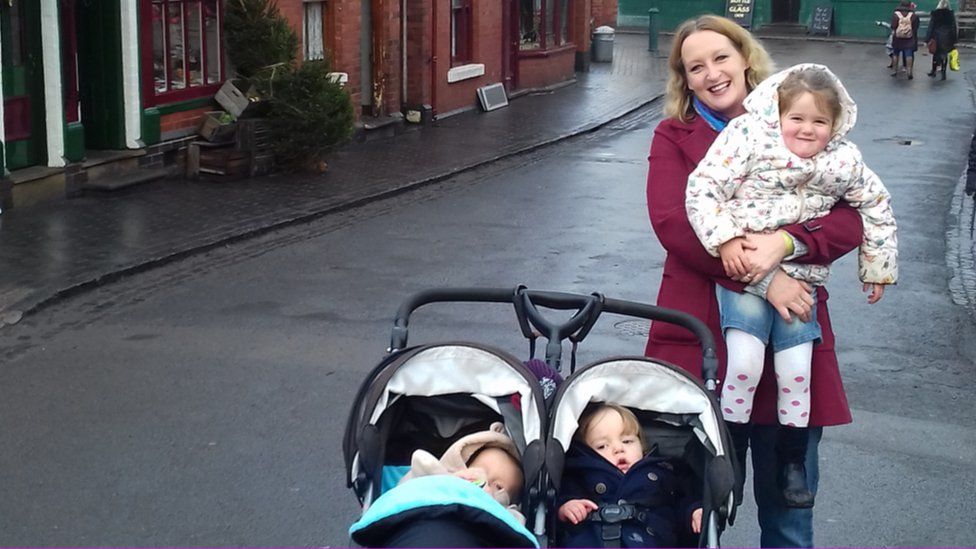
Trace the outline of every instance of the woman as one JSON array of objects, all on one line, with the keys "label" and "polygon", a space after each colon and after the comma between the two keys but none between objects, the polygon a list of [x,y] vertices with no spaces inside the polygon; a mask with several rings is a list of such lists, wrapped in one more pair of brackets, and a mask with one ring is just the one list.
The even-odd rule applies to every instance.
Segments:
[{"label": "woman", "polygon": [[[900,55],[905,65],[908,79],[913,80],[914,53],[917,49],[917,35],[920,21],[918,16],[915,12],[915,5],[909,0],[901,0],[893,14],[890,23],[893,34],[892,43],[894,67],[893,65],[891,76],[896,78],[898,73],[897,60]],[[900,25],[904,30],[899,29]]]},{"label": "woman", "polygon": [[[825,217],[800,225],[787,226],[773,234],[749,235],[751,271],[740,282],[727,277],[720,260],[707,254],[691,227],[685,207],[685,190],[688,178],[728,120],[743,113],[743,102],[748,92],[771,72],[771,63],[765,51],[748,32],[726,18],[707,15],[683,23],[675,33],[670,56],[665,112],[668,117],[657,127],[650,151],[647,196],[652,227],[667,253],[657,305],[686,311],[707,323],[718,340],[720,361],[720,379],[724,374],[725,349],[719,324],[715,284],[740,292],[753,278],[769,285],[765,297],[785,319],[792,313],[806,320],[815,305],[822,330],[822,343],[814,348],[810,440],[806,464],[810,489],[815,492],[818,478],[817,449],[823,426],[849,423],[851,419],[834,352],[834,338],[826,305],[827,291],[818,291],[815,304],[809,286],[788,276],[776,267],[786,257],[798,262],[825,264],[836,260],[860,244],[861,220],[856,211],[841,203]],[[777,486],[774,441],[776,437],[775,381],[768,366],[756,393],[752,419],[755,424],[750,437],[753,461],[754,481],[763,547],[808,547],[813,545],[812,509],[790,509],[784,506]],[[700,376],[701,354],[693,334],[671,324],[652,323],[646,354],[678,365],[692,373]],[[744,447],[738,453],[745,457]]]},{"label": "woman", "polygon": [[946,71],[948,63],[948,53],[956,47],[957,35],[957,27],[955,18],[947,0],[940,0],[935,10],[931,11],[926,42],[935,41],[935,49],[932,60],[932,71],[926,74],[930,77],[935,77],[937,69],[941,68],[941,80],[946,80]]}]

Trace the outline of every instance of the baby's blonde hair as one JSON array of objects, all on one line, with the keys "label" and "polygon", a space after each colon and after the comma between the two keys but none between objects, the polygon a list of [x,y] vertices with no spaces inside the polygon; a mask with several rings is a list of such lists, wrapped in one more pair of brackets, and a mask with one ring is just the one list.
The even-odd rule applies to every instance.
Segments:
[{"label": "baby's blonde hair", "polygon": [[808,68],[789,74],[778,87],[778,101],[779,111],[781,116],[790,109],[795,102],[805,93],[810,93],[813,97],[816,105],[822,112],[830,114],[833,128],[836,129],[843,108],[835,80],[825,70]]},{"label": "baby's blonde hair", "polygon": [[748,66],[745,72],[747,88],[750,92],[772,72],[774,65],[766,50],[751,34],[736,23],[724,17],[713,15],[705,15],[684,21],[675,32],[668,61],[669,75],[666,90],[664,112],[666,116],[688,122],[694,117],[692,102],[692,94],[689,89],[681,54],[683,43],[692,34],[702,31],[712,31],[727,37],[738,51],[745,59]]},{"label": "baby's blonde hair", "polygon": [[627,408],[616,404],[605,403],[594,407],[585,413],[580,419],[578,428],[576,432],[576,437],[578,441],[585,444],[585,438],[594,424],[595,419],[602,412],[609,410],[616,411],[620,416],[624,424],[624,433],[637,436],[641,446],[642,452],[647,451],[647,446],[643,431],[635,414]]}]

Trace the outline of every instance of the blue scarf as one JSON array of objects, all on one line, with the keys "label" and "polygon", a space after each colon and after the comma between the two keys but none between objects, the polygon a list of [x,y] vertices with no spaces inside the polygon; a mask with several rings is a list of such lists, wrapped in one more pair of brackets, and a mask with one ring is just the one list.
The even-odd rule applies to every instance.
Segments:
[{"label": "blue scarf", "polygon": [[713,129],[718,132],[720,132],[725,128],[729,121],[729,119],[717,112],[712,110],[705,105],[695,96],[693,98],[693,106],[695,110],[709,125]]}]

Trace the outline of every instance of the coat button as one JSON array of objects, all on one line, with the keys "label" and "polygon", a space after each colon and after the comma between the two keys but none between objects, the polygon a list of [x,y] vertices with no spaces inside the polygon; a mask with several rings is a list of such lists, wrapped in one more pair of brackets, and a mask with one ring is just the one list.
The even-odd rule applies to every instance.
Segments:
[{"label": "coat button", "polygon": [[599,483],[597,484],[596,484],[594,489],[597,494],[603,494],[606,492],[607,488],[605,484],[603,483]]},{"label": "coat button", "polygon": [[658,480],[658,476],[653,472],[649,472],[647,475],[647,477],[651,482],[656,481]]}]

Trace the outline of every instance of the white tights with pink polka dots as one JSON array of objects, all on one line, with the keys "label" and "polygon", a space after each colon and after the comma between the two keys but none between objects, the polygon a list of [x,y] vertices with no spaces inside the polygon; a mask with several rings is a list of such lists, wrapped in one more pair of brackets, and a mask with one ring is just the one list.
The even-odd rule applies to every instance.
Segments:
[{"label": "white tights with pink polka dots", "polygon": [[[744,331],[730,328],[726,330],[725,337],[728,354],[726,379],[722,391],[721,404],[725,420],[736,423],[749,423],[755,391],[762,373],[765,356],[765,345],[761,340]],[[810,404],[810,377],[813,343],[808,342],[774,353],[773,358],[778,388],[779,423],[783,425],[798,427],[808,427]]]}]

